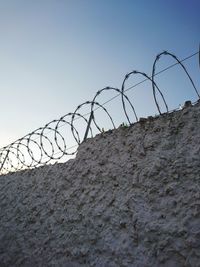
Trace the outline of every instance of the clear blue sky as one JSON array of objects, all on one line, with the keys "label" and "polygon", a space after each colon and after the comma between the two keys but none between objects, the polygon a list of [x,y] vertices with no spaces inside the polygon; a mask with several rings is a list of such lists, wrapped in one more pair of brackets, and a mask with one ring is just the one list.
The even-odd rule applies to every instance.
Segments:
[{"label": "clear blue sky", "polygon": [[[125,74],[134,69],[144,71],[150,75],[153,61],[156,54],[164,50],[170,51],[183,58],[198,50],[200,38],[200,18],[199,14],[200,0],[80,0],[0,0],[0,93],[1,101],[0,110],[1,118],[0,143],[1,147],[56,118],[74,110],[79,103],[92,99],[97,90],[109,85],[119,87]],[[189,88],[190,84],[186,84],[181,71],[177,74],[180,79],[180,85],[174,83],[175,76],[172,70],[160,80],[165,92],[169,92],[168,101],[175,105],[179,103],[178,97],[188,90],[189,94],[185,94],[185,99],[194,97]],[[197,57],[186,63],[196,83],[200,87],[198,63]],[[139,107],[148,111],[148,103],[142,100]],[[171,59],[165,63],[161,63],[159,69],[173,63]],[[129,85],[137,80],[132,79]],[[176,99],[177,103],[172,101]]]}]

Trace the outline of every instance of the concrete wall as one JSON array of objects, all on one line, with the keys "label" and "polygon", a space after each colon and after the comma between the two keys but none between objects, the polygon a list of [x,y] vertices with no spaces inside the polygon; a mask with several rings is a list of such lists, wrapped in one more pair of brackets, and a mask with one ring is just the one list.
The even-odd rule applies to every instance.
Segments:
[{"label": "concrete wall", "polygon": [[128,128],[122,127],[114,131],[107,132],[87,141],[80,146],[76,159],[71,160],[64,164],[42,167],[38,169],[20,172],[0,177],[0,266],[70,266],[133,266],[137,267],[150,266],[168,266],[172,267],[193,266],[200,266],[200,103],[177,112],[135,124]]}]

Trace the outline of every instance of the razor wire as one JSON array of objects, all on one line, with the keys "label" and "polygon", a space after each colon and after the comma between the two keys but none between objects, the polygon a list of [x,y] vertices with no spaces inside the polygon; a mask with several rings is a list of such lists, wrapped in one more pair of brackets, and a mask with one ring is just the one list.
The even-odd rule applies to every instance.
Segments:
[{"label": "razor wire", "polygon": [[[74,112],[69,113],[56,120],[53,120],[44,126],[39,128],[10,144],[0,149],[0,174],[5,174],[9,172],[13,172],[29,168],[33,168],[53,162],[58,162],[65,156],[73,156],[76,154],[78,146],[89,137],[93,137],[94,128],[99,134],[104,131],[98,123],[95,116],[95,111],[100,110],[104,113],[112,125],[112,129],[116,129],[114,119],[105,107],[106,104],[117,97],[121,97],[121,109],[127,120],[129,125],[139,121],[136,110],[126,93],[143,82],[148,81],[151,83],[152,91],[152,98],[158,113],[162,116],[161,107],[156,96],[159,94],[165,109],[164,113],[168,113],[170,112],[164,95],[155,80],[155,76],[176,65],[180,65],[191,83],[197,98],[200,99],[200,95],[190,75],[182,62],[199,53],[199,51],[180,61],[174,54],[164,51],[156,56],[152,68],[152,75],[150,76],[143,72],[134,70],[125,75],[122,84],[121,89],[112,87],[106,87],[97,91],[95,95],[91,101],[87,101],[77,106]],[[156,73],[156,68],[158,61],[164,56],[168,56],[174,59],[176,63]],[[144,80],[126,89],[125,86],[130,77],[137,75],[144,77]],[[98,101],[99,96],[108,91],[117,94],[102,104],[101,105]],[[84,123],[85,132],[84,137],[80,137],[80,133],[74,123],[79,120]],[[70,134],[72,140],[74,140],[76,145],[69,147],[68,146],[66,141]],[[61,133],[60,128],[66,126],[68,127],[67,138]],[[89,112],[85,114],[80,111],[86,106],[89,107]],[[127,107],[133,112],[133,117],[128,114]]]}]

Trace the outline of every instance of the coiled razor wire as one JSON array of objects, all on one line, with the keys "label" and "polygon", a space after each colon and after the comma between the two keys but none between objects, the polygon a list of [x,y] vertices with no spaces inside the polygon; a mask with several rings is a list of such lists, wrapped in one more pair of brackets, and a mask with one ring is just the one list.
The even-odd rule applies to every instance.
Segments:
[{"label": "coiled razor wire", "polygon": [[[162,56],[171,56],[176,62],[173,66],[179,63],[191,83],[197,98],[200,99],[200,95],[191,77],[182,62],[174,54],[164,51],[156,56],[152,69],[152,77],[148,76],[146,73],[134,70],[126,75],[122,83],[121,89],[110,87],[106,87],[96,92],[96,93],[92,101],[86,101],[77,107],[74,112],[67,114],[56,120],[53,120],[44,126],[37,129],[12,143],[11,144],[0,149],[0,174],[4,174],[13,171],[18,171],[24,169],[37,167],[42,165],[61,160],[65,156],[72,156],[76,154],[77,148],[88,136],[93,137],[93,132],[94,128],[100,133],[104,131],[97,122],[95,117],[95,113],[99,108],[107,117],[107,118],[111,123],[113,129],[117,128],[116,127],[114,120],[104,105],[115,98],[121,96],[121,108],[129,124],[134,122],[138,122],[138,116],[132,102],[130,100],[126,94],[126,92],[132,88],[125,89],[125,85],[129,78],[134,75],[140,75],[146,79],[141,82],[150,81],[152,88],[152,95],[155,106],[159,114],[162,114],[160,105],[157,98],[157,93],[160,96],[165,109],[164,113],[168,113],[169,111],[164,95],[155,81],[155,76],[161,72],[156,73],[156,65]],[[98,103],[98,98],[102,93],[110,91],[118,94],[111,99],[103,104]],[[75,121],[81,119],[85,126],[85,132],[84,137],[81,138],[80,133],[75,125]],[[73,139],[77,145],[70,148],[67,145],[67,139],[71,133],[71,139]],[[69,129],[66,136],[63,135],[59,129],[67,125]],[[89,106],[89,113],[85,114],[81,114],[81,109],[86,106]],[[127,113],[127,106],[131,109],[134,115],[134,118]],[[192,55],[193,56],[199,53],[198,52]]]}]

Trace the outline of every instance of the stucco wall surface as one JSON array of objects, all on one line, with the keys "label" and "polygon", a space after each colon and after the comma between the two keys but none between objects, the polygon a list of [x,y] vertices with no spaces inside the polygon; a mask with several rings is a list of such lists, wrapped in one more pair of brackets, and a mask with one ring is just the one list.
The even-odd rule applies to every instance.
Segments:
[{"label": "stucco wall surface", "polygon": [[92,266],[113,267],[117,266],[152,267],[162,266],[179,267],[185,266],[192,267],[200,266],[200,103],[177,112],[140,122],[128,127],[121,127],[116,130],[106,132],[84,142],[79,148],[76,158],[65,163],[0,176],[0,266],[25,266],[29,267],[61,266]]}]

